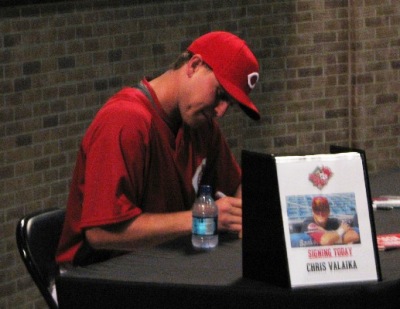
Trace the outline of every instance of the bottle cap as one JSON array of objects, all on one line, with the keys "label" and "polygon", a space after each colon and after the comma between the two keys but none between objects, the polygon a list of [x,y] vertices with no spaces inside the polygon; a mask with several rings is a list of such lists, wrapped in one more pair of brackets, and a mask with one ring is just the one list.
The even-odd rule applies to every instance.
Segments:
[{"label": "bottle cap", "polygon": [[211,195],[212,191],[212,187],[209,185],[201,185],[200,188],[200,194]]}]

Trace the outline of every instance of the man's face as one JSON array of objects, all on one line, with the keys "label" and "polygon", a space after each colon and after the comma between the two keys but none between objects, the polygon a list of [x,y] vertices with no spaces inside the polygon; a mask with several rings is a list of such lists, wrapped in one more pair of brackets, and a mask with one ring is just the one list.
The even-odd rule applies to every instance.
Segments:
[{"label": "man's face", "polygon": [[206,64],[199,64],[193,71],[193,73],[189,79],[184,91],[183,91],[179,105],[180,112],[183,122],[192,127],[197,127],[211,118],[215,117],[219,118],[223,116],[229,107],[234,101],[224,90],[219,83],[213,71]]},{"label": "man's face", "polygon": [[318,205],[314,207],[313,208],[313,217],[315,222],[319,225],[323,227],[325,227],[327,223],[330,213],[330,209],[328,205]]}]

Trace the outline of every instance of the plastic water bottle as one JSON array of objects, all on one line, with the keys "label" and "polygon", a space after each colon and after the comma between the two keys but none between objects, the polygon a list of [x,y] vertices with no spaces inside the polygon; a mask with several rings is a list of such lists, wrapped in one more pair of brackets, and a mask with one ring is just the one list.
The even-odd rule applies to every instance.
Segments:
[{"label": "plastic water bottle", "polygon": [[207,185],[202,185],[200,188],[200,192],[199,196],[195,201],[193,205],[192,212],[192,244],[194,248],[202,250],[206,250],[215,248],[218,244],[218,209],[212,196],[212,191],[211,186]]}]

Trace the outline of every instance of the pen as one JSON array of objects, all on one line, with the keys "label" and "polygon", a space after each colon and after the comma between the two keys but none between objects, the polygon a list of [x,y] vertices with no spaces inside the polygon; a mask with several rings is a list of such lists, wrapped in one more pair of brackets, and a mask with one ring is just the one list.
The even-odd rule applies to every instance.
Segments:
[{"label": "pen", "polygon": [[378,205],[374,207],[375,209],[380,210],[393,210],[393,206],[379,205]]},{"label": "pen", "polygon": [[226,197],[227,195],[220,191],[218,191],[215,193],[215,197],[218,198]]}]

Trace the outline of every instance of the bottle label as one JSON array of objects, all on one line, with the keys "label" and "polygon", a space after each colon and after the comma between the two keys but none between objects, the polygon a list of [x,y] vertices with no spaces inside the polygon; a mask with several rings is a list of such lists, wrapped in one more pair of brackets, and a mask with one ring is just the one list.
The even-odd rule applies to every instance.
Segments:
[{"label": "bottle label", "polygon": [[192,231],[194,235],[204,236],[208,236],[217,235],[217,230],[218,218],[216,217],[209,217],[203,218],[205,217],[193,217],[193,222]]}]

